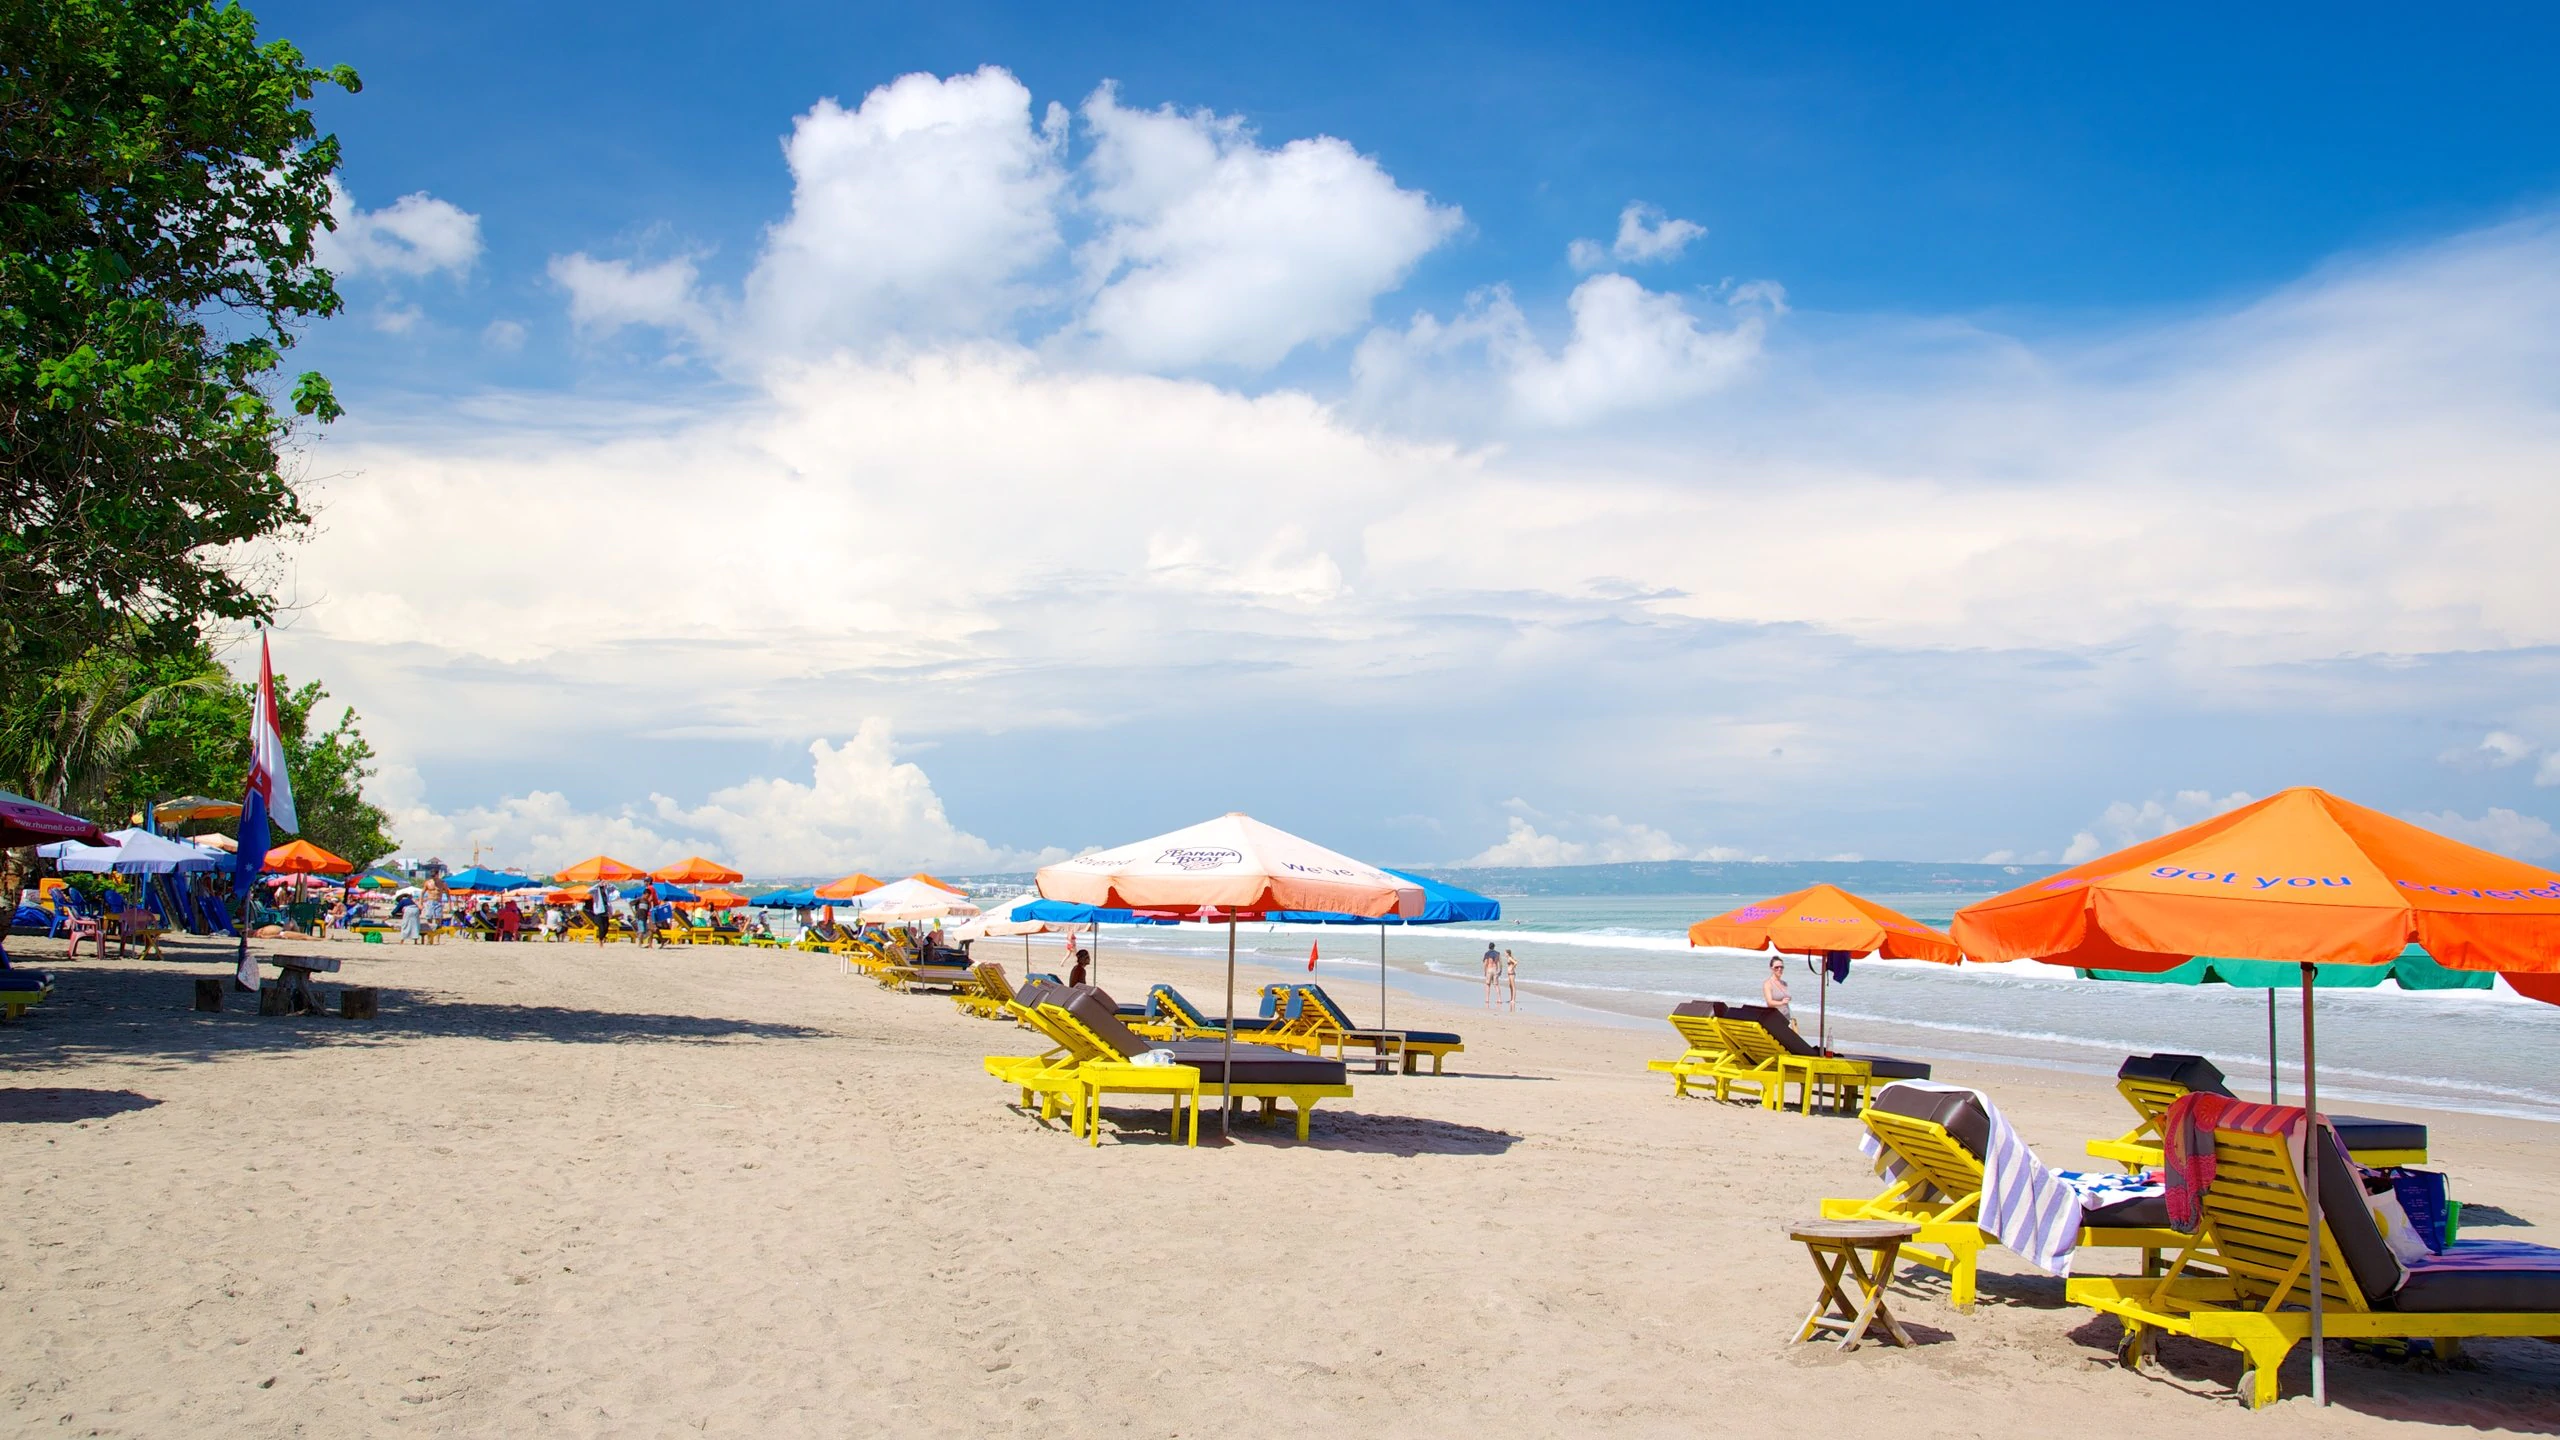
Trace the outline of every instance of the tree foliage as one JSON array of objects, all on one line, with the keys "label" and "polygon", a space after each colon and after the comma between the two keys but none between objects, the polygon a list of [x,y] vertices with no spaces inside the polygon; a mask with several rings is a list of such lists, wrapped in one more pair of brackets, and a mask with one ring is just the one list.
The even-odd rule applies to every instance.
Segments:
[{"label": "tree foliage", "polygon": [[[114,827],[140,815],[155,801],[193,794],[233,800],[245,790],[255,681],[235,681],[202,644],[146,656],[125,647],[101,647],[58,672],[39,705],[0,712],[0,742],[22,759],[10,787]],[[277,677],[280,726],[302,829],[295,833],[362,866],[396,849],[388,815],[363,795],[376,758],[351,707],[322,729],[326,689],[316,681],[296,687]]]},{"label": "tree foliage", "polygon": [[307,104],[321,84],[358,89],[352,69],[311,67],[288,42],[262,42],[248,10],[177,0],[0,0],[0,513],[0,687],[31,684],[118,640],[126,625],[182,626],[266,616],[273,604],[244,566],[244,545],[303,528],[309,520],[283,465],[297,415],[325,421],[340,413],[325,379],[306,372],[285,396],[271,393],[298,323],[342,309],[331,274],[313,264],[313,235],[327,224],[338,142],[318,133]]}]

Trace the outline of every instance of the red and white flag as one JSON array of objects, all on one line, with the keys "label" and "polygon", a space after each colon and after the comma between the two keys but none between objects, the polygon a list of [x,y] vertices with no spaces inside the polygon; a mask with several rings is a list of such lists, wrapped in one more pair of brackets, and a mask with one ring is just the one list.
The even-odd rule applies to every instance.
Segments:
[{"label": "red and white flag", "polygon": [[251,759],[248,788],[264,797],[269,826],[299,834],[298,816],[289,776],[267,637],[261,634],[261,666],[251,726]]}]

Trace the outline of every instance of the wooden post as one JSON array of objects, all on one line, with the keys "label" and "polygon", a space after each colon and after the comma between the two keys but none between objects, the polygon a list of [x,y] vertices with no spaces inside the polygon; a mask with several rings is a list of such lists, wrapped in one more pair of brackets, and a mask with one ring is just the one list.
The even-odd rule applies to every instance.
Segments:
[{"label": "wooden post", "polygon": [[193,1010],[201,1012],[221,1012],[224,1008],[224,991],[227,981],[223,978],[199,978],[194,981],[194,993]]},{"label": "wooden post", "polygon": [[350,1020],[371,1020],[377,1017],[377,990],[373,987],[343,987],[339,993],[340,1017]]},{"label": "wooden post", "polygon": [[269,980],[260,985],[258,1011],[261,1016],[279,1016],[288,1014],[290,1002],[285,980]]}]

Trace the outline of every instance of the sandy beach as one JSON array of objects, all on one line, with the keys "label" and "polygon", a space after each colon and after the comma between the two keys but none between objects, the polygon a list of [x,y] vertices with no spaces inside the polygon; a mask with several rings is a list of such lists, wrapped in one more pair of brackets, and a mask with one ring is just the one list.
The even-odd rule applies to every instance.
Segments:
[{"label": "sandy beach", "polygon": [[[1161,1104],[1112,1105],[1098,1150],[1015,1111],[980,1057],[1037,1050],[1025,1032],[961,1015],[946,998],[886,993],[822,954],[532,944],[325,948],[382,996],[378,1021],[190,1013],[191,976],[222,973],[218,947],[179,941],[166,959],[58,963],[56,997],[0,1034],[0,1162],[11,1218],[0,1230],[0,1345],[9,1433],[131,1436],[428,1433],[607,1435],[1278,1435],[1336,1430],[1427,1435],[1790,1433],[1849,1423],[1904,1434],[2020,1437],[2181,1429],[2262,1436],[2413,1433],[2412,1426],[2560,1432],[2560,1346],[2481,1342],[2461,1369],[2332,1355],[2332,1409],[2315,1411],[2298,1351],[2277,1408],[2251,1416],[2230,1395],[2237,1356],[2172,1340],[2144,1377],[2112,1364],[2113,1323],[2063,1305],[2060,1281],[1987,1251],[1982,1304],[1955,1313],[1937,1275],[1906,1270],[1894,1302],[1919,1347],[1837,1353],[1787,1343],[1816,1288],[1807,1256],[1780,1231],[1828,1196],[1873,1192],[1850,1121],[1679,1099],[1642,1062],[1673,1051],[1671,1034],[1398,999],[1399,1019],[1466,1033],[1446,1078],[1354,1075],[1358,1097],[1319,1108],[1312,1143],[1243,1123],[1233,1144],[1168,1145]],[[2540,1239],[2559,1218],[2545,1124],[2433,1113],[2435,1163],[2452,1172],[2475,1234]],[[1939,1072],[1988,1091],[2050,1163],[2079,1164],[2081,1142],[2127,1123],[2111,1090],[2074,1076],[1977,1065]],[[1148,974],[1214,996],[1213,966],[1150,957]],[[20,964],[56,964],[59,943],[15,938]]]}]

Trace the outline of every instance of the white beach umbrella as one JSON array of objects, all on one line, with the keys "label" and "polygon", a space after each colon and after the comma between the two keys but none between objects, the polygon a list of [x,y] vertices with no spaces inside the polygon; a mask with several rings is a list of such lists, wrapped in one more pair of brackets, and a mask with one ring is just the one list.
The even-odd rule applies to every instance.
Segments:
[{"label": "white beach umbrella", "polygon": [[1068,928],[1037,920],[1016,921],[1010,917],[1016,908],[1036,902],[1041,898],[1035,890],[986,908],[981,915],[949,930],[949,939],[967,941],[985,938],[1027,936]]},{"label": "white beach umbrella", "polygon": [[1368,916],[1420,917],[1426,897],[1420,886],[1234,811],[1225,816],[1150,839],[1043,867],[1035,877],[1041,897],[1100,907],[1183,914],[1185,918],[1225,919],[1229,925],[1225,1034],[1221,1071],[1221,1133],[1231,1127],[1231,1062],[1234,1037],[1236,922],[1276,911],[1319,911]]},{"label": "white beach umbrella", "polygon": [[860,896],[854,903],[864,921],[887,923],[941,918],[974,917],[980,913],[980,908],[964,897],[941,887],[911,878],[881,886]]}]

